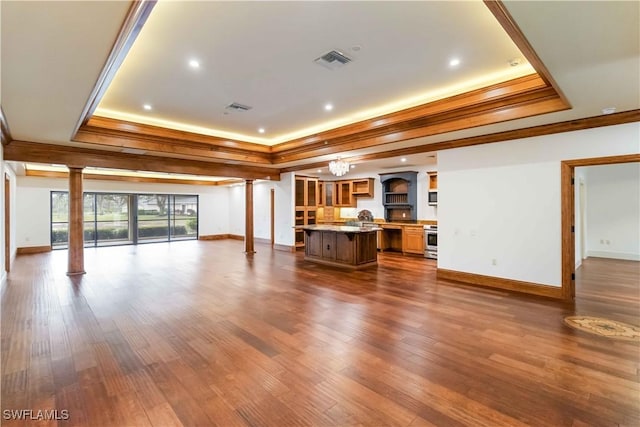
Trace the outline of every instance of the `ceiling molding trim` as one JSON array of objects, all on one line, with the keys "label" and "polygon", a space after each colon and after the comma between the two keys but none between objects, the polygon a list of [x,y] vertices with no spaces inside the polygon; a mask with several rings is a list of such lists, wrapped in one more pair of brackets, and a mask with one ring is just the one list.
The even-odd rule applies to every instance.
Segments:
[{"label": "ceiling molding trim", "polygon": [[260,179],[276,181],[280,179],[280,170],[276,168],[230,164],[154,156],[131,154],[84,148],[20,141],[13,140],[11,144],[6,146],[4,152],[4,160],[50,164],[63,164],[69,167],[96,167],[114,169],[136,170],[206,176],[222,176],[246,179]]},{"label": "ceiling molding trim", "polygon": [[525,76],[431,102],[348,125],[310,136],[296,139],[272,146],[273,153],[292,152],[297,149],[306,149],[311,144],[318,143],[322,144],[326,141],[388,126],[399,125],[406,121],[428,117],[437,114],[454,111],[458,109],[473,106],[484,102],[506,98],[510,96],[545,88],[546,84],[542,78],[536,74]]},{"label": "ceiling molding trim", "polygon": [[567,108],[571,108],[571,104],[553,78],[551,74],[537,54],[501,0],[483,0],[485,5],[492,13],[499,23],[528,61],[545,82],[549,86],[553,87],[558,95],[566,105]]},{"label": "ceiling molding trim", "polygon": [[560,99],[552,88],[547,87],[533,92],[516,95],[507,99],[497,100],[407,121],[403,123],[328,141],[307,146],[304,150],[297,149],[287,152],[279,153],[274,160],[274,164],[302,160],[322,155],[328,155],[356,149],[368,148],[423,137],[512,120],[564,110],[566,106]]},{"label": "ceiling molding trim", "polygon": [[85,105],[78,121],[72,133],[72,138],[77,132],[81,125],[85,124],[93,114],[124,60],[136,39],[155,5],[158,0],[136,0],[132,4],[127,15],[112,49]]},{"label": "ceiling molding trim", "polygon": [[[178,131],[160,128],[155,128],[151,134],[139,133],[132,129],[140,129],[137,124],[110,119],[99,118],[101,123],[106,123],[109,128],[95,127],[96,120],[92,118],[89,125],[83,125],[76,134],[73,141],[113,147],[136,149],[150,152],[197,156],[203,158],[239,162],[245,162],[261,164],[271,164],[271,155],[263,150],[257,151],[199,142],[201,135],[190,134],[181,136]],[[148,129],[141,129],[143,133]]]},{"label": "ceiling molding trim", "polygon": [[266,145],[212,136],[167,128],[98,116],[93,116],[81,129],[107,130],[115,132],[137,134],[152,137],[193,142],[199,143],[217,148],[234,149],[256,152],[271,153],[271,147]]},{"label": "ceiling molding trim", "polygon": [[8,145],[12,140],[10,129],[6,120],[6,117],[3,110],[1,106],[0,107],[0,140],[2,145]]},{"label": "ceiling molding trim", "polygon": [[[123,175],[110,175],[98,174],[84,171],[83,176],[84,179],[108,181],[134,182],[137,183],[151,183],[174,184],[187,185],[214,186],[227,185],[242,182],[242,180],[230,180],[210,181],[193,179],[179,178],[146,177]],[[24,175],[31,177],[62,178],[68,179],[68,172],[60,171],[47,171],[27,169]]]},{"label": "ceiling molding trim", "polygon": [[129,148],[158,153],[166,153],[177,156],[186,155],[209,159],[267,165],[307,159],[315,156],[333,154],[358,148],[370,147],[488,124],[562,110],[566,108],[552,88],[547,86],[538,75],[533,74],[401,111],[271,147],[247,142],[229,140],[175,130],[100,117],[94,117],[78,131],[73,141],[122,148]]},{"label": "ceiling molding trim", "polygon": [[[640,122],[640,110],[632,110],[608,115],[602,115],[586,118],[502,132],[421,145],[375,153],[346,157],[342,158],[352,164],[357,164],[362,162],[421,153],[458,148],[476,145],[501,142],[513,140],[588,129],[593,128],[617,125],[635,122]],[[322,162],[316,162],[282,168],[282,173],[326,167],[327,161]]]}]

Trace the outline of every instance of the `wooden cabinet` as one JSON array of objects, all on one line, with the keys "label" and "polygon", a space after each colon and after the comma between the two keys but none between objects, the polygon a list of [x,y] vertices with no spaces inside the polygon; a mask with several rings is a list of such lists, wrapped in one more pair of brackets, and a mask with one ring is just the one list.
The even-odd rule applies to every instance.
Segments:
[{"label": "wooden cabinet", "polygon": [[353,194],[353,190],[352,181],[339,181],[335,183],[336,187],[336,207],[356,207],[356,200]]},{"label": "wooden cabinet", "polygon": [[424,253],[424,226],[411,226],[405,225],[403,232],[403,252],[407,253],[423,255]]},{"label": "wooden cabinet", "polygon": [[356,179],[352,180],[352,194],[359,197],[374,197],[374,178],[364,178],[362,179]]},{"label": "wooden cabinet", "polygon": [[427,172],[428,178],[428,182],[429,190],[437,190],[438,186],[437,185],[437,172]]},{"label": "wooden cabinet", "polygon": [[294,239],[295,247],[304,247],[304,233],[301,227],[308,225],[316,225],[316,219],[317,209],[319,200],[318,179],[310,177],[295,176],[295,204],[294,217]]},{"label": "wooden cabinet", "polygon": [[322,181],[318,183],[319,195],[319,206],[331,207],[336,205],[335,194],[336,196],[335,187],[335,183],[330,181]]},{"label": "wooden cabinet", "polygon": [[318,207],[318,179],[309,177],[295,176],[295,207]]},{"label": "wooden cabinet", "polygon": [[357,207],[357,197],[373,197],[374,193],[374,178],[362,178],[361,179],[334,181],[322,181],[318,183],[319,202],[318,206],[349,207]]},{"label": "wooden cabinet", "polygon": [[376,265],[377,261],[376,240],[376,231],[360,231],[356,232],[350,231],[343,231],[340,227],[336,227],[335,231],[329,228],[325,229],[305,229],[306,236],[305,257],[306,260],[353,269],[357,269],[366,267]]}]

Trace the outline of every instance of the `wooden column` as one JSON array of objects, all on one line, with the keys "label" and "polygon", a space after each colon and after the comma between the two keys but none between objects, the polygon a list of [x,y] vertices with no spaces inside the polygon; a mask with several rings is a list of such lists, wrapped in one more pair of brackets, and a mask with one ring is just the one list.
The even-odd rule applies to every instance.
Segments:
[{"label": "wooden column", "polygon": [[253,202],[253,180],[246,180],[245,183],[245,253],[251,254],[255,253],[254,246]]},{"label": "wooden column", "polygon": [[68,270],[67,275],[80,275],[85,273],[84,268],[84,250],[83,245],[84,241],[83,234],[83,178],[82,174],[83,168],[73,167],[69,167],[69,221],[68,244]]}]

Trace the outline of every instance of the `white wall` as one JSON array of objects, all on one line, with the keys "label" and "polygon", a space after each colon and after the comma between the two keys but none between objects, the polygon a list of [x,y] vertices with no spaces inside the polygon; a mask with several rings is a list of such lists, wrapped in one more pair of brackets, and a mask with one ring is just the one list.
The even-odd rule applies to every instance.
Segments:
[{"label": "white wall", "polygon": [[[199,198],[199,235],[224,234],[229,234],[228,188],[221,186],[199,186],[172,184],[138,183],[111,181],[84,180],[84,191],[91,192],[157,193],[182,194],[197,194]],[[18,177],[17,182],[18,187],[16,192],[16,243],[18,247],[41,246],[50,245],[50,191],[55,190],[68,191],[68,180],[64,179],[29,177]]]},{"label": "white wall", "polygon": [[275,193],[275,244],[291,247],[295,245],[293,227],[295,222],[294,218],[295,202],[294,194],[295,188],[295,181],[293,172],[281,173],[280,180],[274,183]]},{"label": "white wall", "polygon": [[[16,221],[17,217],[16,198],[16,175],[10,163],[2,161],[0,157],[0,180],[1,178],[0,185],[2,188],[0,195],[2,201],[1,203],[0,226],[2,231],[0,235],[1,240],[0,245],[2,248],[2,264],[0,267],[1,275],[0,282],[6,275],[4,268],[5,264],[5,256],[9,257],[12,263],[15,258],[17,250],[16,233]],[[10,182],[10,230],[4,230],[4,216],[5,212],[4,203],[4,184],[5,174],[8,175]],[[5,237],[5,233],[9,233],[10,241],[10,249],[8,254],[5,254],[4,241]]]},{"label": "white wall", "polygon": [[586,168],[587,183],[586,188],[588,202],[586,212],[588,226],[586,230],[587,256],[592,256],[621,259],[640,260],[640,163],[630,163],[596,166],[591,166]]},{"label": "white wall", "polygon": [[442,151],[438,155],[438,178],[439,194],[438,217],[439,239],[438,264],[440,268],[561,287],[560,164],[562,160],[640,153],[640,123],[626,124]]}]

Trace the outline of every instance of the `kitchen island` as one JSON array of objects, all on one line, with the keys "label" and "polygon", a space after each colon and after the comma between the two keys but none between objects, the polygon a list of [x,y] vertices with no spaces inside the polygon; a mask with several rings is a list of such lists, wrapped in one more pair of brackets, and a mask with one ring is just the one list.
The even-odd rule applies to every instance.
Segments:
[{"label": "kitchen island", "polygon": [[358,269],[377,265],[377,232],[382,229],[375,226],[360,227],[356,226],[316,225],[302,227],[305,233],[305,260],[343,268]]}]

